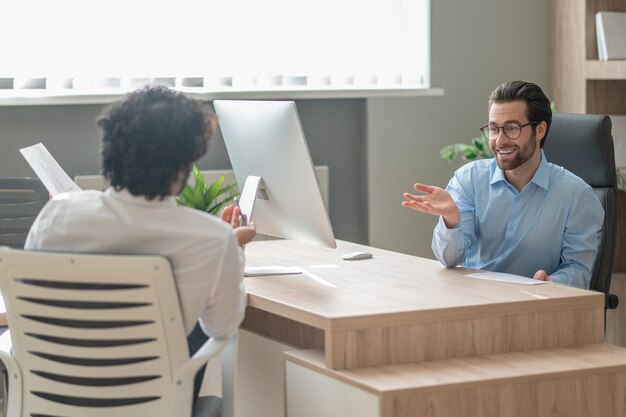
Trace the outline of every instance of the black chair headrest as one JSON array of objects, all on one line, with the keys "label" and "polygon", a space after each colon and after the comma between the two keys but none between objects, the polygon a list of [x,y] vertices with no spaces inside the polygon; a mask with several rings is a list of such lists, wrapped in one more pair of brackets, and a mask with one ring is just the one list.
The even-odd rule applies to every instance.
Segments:
[{"label": "black chair headrest", "polygon": [[549,162],[565,167],[588,183],[591,187],[616,187],[617,180],[616,176],[613,145],[611,130],[612,125],[609,117],[602,115],[588,115],[555,113],[543,149]]}]

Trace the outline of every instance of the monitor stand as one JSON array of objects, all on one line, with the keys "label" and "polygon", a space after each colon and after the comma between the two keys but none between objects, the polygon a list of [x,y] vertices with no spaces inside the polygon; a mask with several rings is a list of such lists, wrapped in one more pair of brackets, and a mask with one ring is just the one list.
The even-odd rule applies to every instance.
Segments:
[{"label": "monitor stand", "polygon": [[245,215],[248,221],[252,220],[252,216],[254,207],[256,200],[258,191],[262,184],[262,178],[258,176],[248,176],[239,197],[239,205],[242,215]]},{"label": "monitor stand", "polygon": [[[263,183],[262,177],[256,176],[248,176],[240,195],[239,205],[241,210],[242,215],[246,216],[248,220],[252,220],[254,205],[257,198],[257,194]],[[260,267],[246,267],[244,270],[244,276],[249,277],[261,276],[280,275],[302,274],[304,269],[297,267],[275,266],[262,266]]]}]

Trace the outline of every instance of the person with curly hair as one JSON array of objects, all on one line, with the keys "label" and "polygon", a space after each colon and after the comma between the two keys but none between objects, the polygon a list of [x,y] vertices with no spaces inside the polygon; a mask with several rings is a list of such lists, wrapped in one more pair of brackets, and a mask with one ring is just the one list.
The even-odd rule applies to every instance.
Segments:
[{"label": "person with curly hair", "polygon": [[[222,219],[194,209],[176,206],[175,197],[185,184],[193,163],[206,153],[209,140],[216,129],[216,116],[204,103],[163,87],[147,87],[128,94],[126,98],[108,107],[96,122],[102,130],[102,171],[111,186],[103,192],[93,190],[60,194],[46,204],[32,226],[25,245],[27,250],[128,254],[158,254],[168,257],[173,267],[191,353],[199,348],[208,336],[219,337],[235,332],[244,318],[246,295],[242,284],[244,257],[241,247],[255,236],[255,226],[239,226],[239,210],[230,206],[222,212]],[[203,377],[200,373],[196,379],[195,400]]]}]

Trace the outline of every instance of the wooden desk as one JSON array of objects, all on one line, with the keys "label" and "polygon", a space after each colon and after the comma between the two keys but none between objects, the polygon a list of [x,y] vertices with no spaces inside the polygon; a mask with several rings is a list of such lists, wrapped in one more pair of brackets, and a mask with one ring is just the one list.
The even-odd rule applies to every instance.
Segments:
[{"label": "wooden desk", "polygon": [[[238,393],[248,405],[240,407],[241,416],[285,416],[284,403],[290,408],[289,417],[316,415],[413,416],[412,405],[432,401],[424,392],[437,396],[437,404],[466,404],[454,400],[471,394],[459,394],[450,386],[463,387],[481,401],[468,403],[470,408],[498,398],[498,379],[469,373],[438,387],[436,393],[422,381],[412,389],[402,384],[420,380],[421,364],[454,373],[458,365],[481,372],[473,363],[502,363],[519,356],[530,368],[538,366],[543,370],[527,378],[518,368],[507,376],[508,367],[495,367],[490,373],[508,382],[507,395],[516,401],[524,401],[539,390],[558,392],[583,384],[617,384],[614,390],[593,389],[589,398],[582,397],[592,408],[578,407],[570,398],[572,392],[535,399],[536,409],[573,407],[585,412],[614,398],[613,405],[623,400],[626,377],[626,351],[603,345],[604,317],[604,295],[556,284],[530,286],[471,279],[463,276],[470,270],[444,268],[438,262],[341,241],[334,251],[289,241],[263,241],[247,245],[247,266],[283,265],[305,267],[305,274],[297,275],[245,278],[245,285],[249,294],[249,307],[241,331],[240,378],[244,386]],[[471,414],[459,413],[458,407],[449,412],[424,412],[423,416],[498,415],[525,416],[519,412]],[[342,261],[341,254],[358,250],[371,251],[375,258],[362,261]],[[396,379],[402,380],[391,385],[402,389],[382,390],[374,381]],[[340,396],[344,406],[356,407],[339,411],[328,398]],[[597,361],[605,353],[610,357],[590,370],[580,363]],[[550,362],[559,358],[562,349],[570,349],[563,361],[552,368]],[[603,415],[623,415],[623,402]],[[438,380],[437,372],[430,372],[429,380]],[[534,350],[547,352],[536,360]],[[284,356],[282,352],[291,348],[298,350]],[[334,388],[325,391],[316,383]],[[525,393],[521,400],[511,393]],[[397,397],[399,391],[412,397]],[[546,386],[545,380],[558,381]],[[581,388],[585,394],[591,389]]]},{"label": "wooden desk", "polygon": [[[272,265],[303,266],[308,273],[300,275],[246,278],[245,283],[249,296],[249,310],[243,328],[300,348],[324,347],[326,364],[329,368],[339,369],[520,351],[577,346],[602,342],[604,329],[604,295],[555,284],[530,286],[472,279],[463,276],[471,271],[460,268],[447,270],[439,262],[340,241],[336,250],[321,249],[291,241],[267,241],[251,244],[246,250],[247,264],[252,265]],[[359,261],[342,261],[341,254],[357,250],[373,251],[374,259]]]}]

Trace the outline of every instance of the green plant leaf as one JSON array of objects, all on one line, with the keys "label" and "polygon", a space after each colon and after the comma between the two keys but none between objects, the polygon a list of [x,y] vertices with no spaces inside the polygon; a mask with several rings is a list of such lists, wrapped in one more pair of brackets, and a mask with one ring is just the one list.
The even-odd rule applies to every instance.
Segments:
[{"label": "green plant leaf", "polygon": [[193,205],[191,204],[193,199],[194,190],[193,189],[190,185],[185,185],[179,196],[182,201],[183,205],[192,207]]},{"label": "green plant leaf", "polygon": [[206,210],[205,195],[206,187],[203,182],[196,182],[194,189],[193,194],[192,204],[194,208],[201,210]]},{"label": "green plant leaf", "polygon": [[470,161],[476,159],[481,159],[494,157],[489,146],[489,141],[483,137],[477,137],[472,139],[471,140],[471,144],[457,143],[451,144],[446,146],[440,150],[440,157],[445,160],[452,161],[459,155],[465,160]]},{"label": "green plant leaf", "polygon": [[220,189],[222,185],[224,180],[224,176],[222,174],[208,189],[206,192],[205,198],[205,202],[207,206],[210,206],[217,196]]},{"label": "green plant leaf", "polygon": [[440,157],[445,160],[451,161],[454,159],[456,152],[454,143],[453,145],[449,145],[445,147],[440,150]]},{"label": "green plant leaf", "polygon": [[483,137],[481,137],[481,138],[483,145],[483,150],[487,158],[488,157],[493,157],[493,154],[490,147],[489,142],[491,142],[487,139]]},{"label": "green plant leaf", "polygon": [[472,139],[472,143],[477,150],[482,151],[483,151],[484,147],[484,145],[480,137],[478,137]]},{"label": "green plant leaf", "polygon": [[460,149],[463,155],[462,155],[465,160],[472,160],[476,159],[478,155],[475,148],[469,145],[464,145],[460,147]]},{"label": "green plant leaf", "polygon": [[227,204],[231,202],[237,197],[241,194],[239,193],[235,193],[233,194],[228,196],[222,201],[225,202]]},{"label": "green plant leaf", "polygon": [[[177,205],[189,207],[218,215],[226,204],[232,202],[234,198],[240,195],[238,191],[236,182],[223,187],[224,179],[223,175],[208,187],[204,178],[196,166],[192,165],[193,185],[186,184],[176,198]],[[220,196],[224,197],[218,198]]]},{"label": "green plant leaf", "polygon": [[204,194],[206,194],[208,187],[203,176],[201,174],[195,179],[196,183],[196,187],[197,186],[199,185],[202,189]]},{"label": "green plant leaf", "polygon": [[210,214],[217,215],[222,211],[223,207],[227,205],[229,202],[233,200],[235,196],[232,196],[232,198],[230,197],[222,201],[207,209],[206,211],[210,213]]},{"label": "green plant leaf", "polygon": [[[233,190],[237,188],[237,183],[232,183],[227,186],[220,189],[217,194],[218,196],[232,191]],[[235,195],[234,193],[234,196],[238,196],[240,194],[237,190]]]}]

